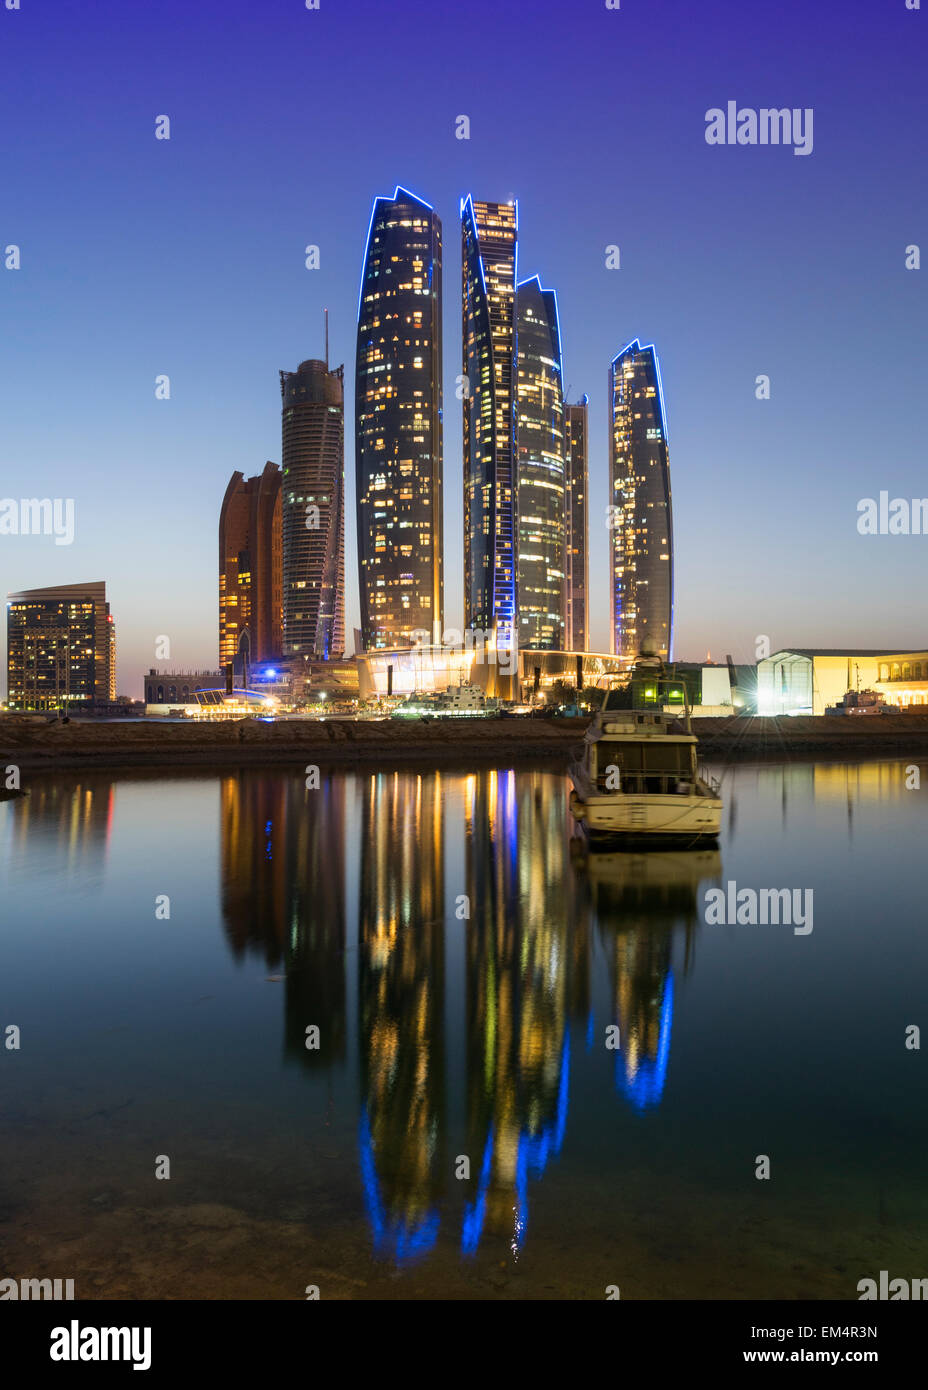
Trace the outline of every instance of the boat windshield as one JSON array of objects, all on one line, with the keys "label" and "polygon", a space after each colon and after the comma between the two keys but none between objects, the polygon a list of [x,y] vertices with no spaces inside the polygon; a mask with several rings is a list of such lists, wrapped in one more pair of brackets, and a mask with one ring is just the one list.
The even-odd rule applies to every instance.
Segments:
[{"label": "boat windshield", "polygon": [[647,743],[611,743],[597,747],[596,783],[599,791],[617,790],[630,794],[656,794],[691,793],[695,779],[693,744],[656,741]]}]

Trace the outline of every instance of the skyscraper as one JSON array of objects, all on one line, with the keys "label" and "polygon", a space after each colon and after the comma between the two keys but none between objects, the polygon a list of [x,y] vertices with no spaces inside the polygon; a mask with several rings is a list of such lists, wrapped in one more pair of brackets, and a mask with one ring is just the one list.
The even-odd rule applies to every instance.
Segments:
[{"label": "skyscraper", "polygon": [[465,627],[496,633],[496,645],[509,648],[516,633],[517,534],[514,441],[515,402],[513,376],[515,345],[515,307],[518,204],[476,202],[470,196],[462,201],[463,311],[465,566]]},{"label": "skyscraper", "polygon": [[106,597],[104,581],[31,590],[8,595],[8,699],[11,710],[67,711],[70,706],[102,704],[116,699],[115,628]]},{"label": "skyscraper", "polygon": [[516,306],[517,381],[516,392],[516,512],[518,520],[517,585],[518,638],[520,647],[563,651],[565,644],[566,596],[566,539],[563,384],[560,335],[555,292],[543,288],[538,276],[517,285]]},{"label": "skyscraper", "polygon": [[657,355],[653,345],[642,346],[637,338],[620,351],[611,364],[609,380],[610,434],[611,618],[613,649],[618,655],[634,657],[648,640],[656,654],[668,660],[672,654],[673,600],[673,563],[671,493],[665,410]]},{"label": "skyscraper", "polygon": [[374,202],[364,259],[359,300],[355,393],[357,508],[361,630],[364,649],[390,648],[409,644],[413,632],[441,633],[443,622],[442,524],[442,252],[440,220],[430,206],[398,185],[392,198],[380,197]]},{"label": "skyscraper", "polygon": [[324,660],[344,655],[345,627],[344,587],[345,581],[344,531],[344,437],[343,366],[330,371],[326,362],[308,359],[294,372],[280,371],[282,403],[282,509],[283,656],[300,655]]},{"label": "skyscraper", "polygon": [[222,504],[219,529],[219,630],[220,666],[231,662],[243,648],[251,661],[265,661],[282,653],[282,577],[281,472],[275,463],[267,462],[261,474],[246,480],[240,471],[232,474]]},{"label": "skyscraper", "polygon": [[565,438],[567,555],[566,572],[566,647],[572,651],[587,651],[589,644],[588,576],[588,396],[584,394],[579,403],[565,405]]}]

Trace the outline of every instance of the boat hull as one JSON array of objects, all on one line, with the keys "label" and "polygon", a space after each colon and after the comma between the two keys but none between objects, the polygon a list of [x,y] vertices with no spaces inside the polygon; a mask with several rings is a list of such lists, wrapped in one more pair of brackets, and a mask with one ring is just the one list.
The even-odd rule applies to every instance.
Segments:
[{"label": "boat hull", "polygon": [[639,795],[616,793],[580,796],[575,789],[570,796],[570,812],[582,825],[591,841],[685,843],[717,841],[721,829],[722,801],[709,796]]}]

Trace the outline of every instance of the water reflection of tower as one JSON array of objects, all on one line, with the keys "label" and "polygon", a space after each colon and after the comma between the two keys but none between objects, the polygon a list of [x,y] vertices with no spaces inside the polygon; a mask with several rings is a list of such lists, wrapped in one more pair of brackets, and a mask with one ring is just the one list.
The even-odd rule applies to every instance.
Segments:
[{"label": "water reflection of tower", "polygon": [[377,1252],[404,1262],[432,1247],[438,1234],[438,1204],[445,1173],[444,904],[442,779],[439,773],[424,775],[392,773],[372,775],[363,786],[361,816],[359,1011],[361,1089],[360,1149],[365,1198]]},{"label": "water reflection of tower", "polygon": [[562,785],[549,775],[488,772],[469,779],[467,793],[467,872],[471,911],[467,940],[468,1115],[473,1189],[465,1213],[462,1242],[465,1252],[475,1252],[485,1231],[505,1233],[513,1254],[519,1250],[526,1230],[528,1177],[540,1177],[550,1158],[560,1150],[567,1118],[570,1014],[586,1012],[589,995],[588,951],[584,937],[568,941],[568,895],[572,890],[572,877],[564,872],[566,844]]},{"label": "water reflection of tower", "polygon": [[659,851],[644,853],[589,854],[586,863],[586,877],[602,940],[610,961],[613,1022],[619,1025],[620,1050],[616,1051],[616,1087],[637,1110],[661,1103],[669,1059],[673,1017],[675,981],[674,957],[682,945],[682,974],[689,973],[699,912],[696,893],[701,882],[721,875],[721,859],[717,850]]},{"label": "water reflection of tower", "polygon": [[236,958],[240,960],[250,953],[260,953],[268,966],[278,965],[282,959],[286,916],[286,856],[273,854],[273,828],[284,826],[287,791],[286,778],[239,772],[220,780],[222,855],[221,892],[223,916],[229,943]]},{"label": "water reflection of tower", "polygon": [[90,774],[71,781],[66,777],[48,783],[38,777],[30,782],[29,794],[10,802],[14,838],[19,849],[24,851],[38,842],[55,847],[65,872],[101,872],[111,833],[114,805],[114,783],[111,777]]},{"label": "water reflection of tower", "polygon": [[[222,834],[222,908],[228,939],[236,957],[259,952],[270,967],[283,962],[286,970],[285,1051],[311,1069],[324,1068],[344,1059],[346,1048],[346,989],[345,970],[346,914],[344,874],[345,798],[343,779],[325,774],[318,789],[305,788],[302,778],[291,775],[248,771],[221,779]],[[319,1028],[319,1048],[306,1048],[306,1028]]]}]

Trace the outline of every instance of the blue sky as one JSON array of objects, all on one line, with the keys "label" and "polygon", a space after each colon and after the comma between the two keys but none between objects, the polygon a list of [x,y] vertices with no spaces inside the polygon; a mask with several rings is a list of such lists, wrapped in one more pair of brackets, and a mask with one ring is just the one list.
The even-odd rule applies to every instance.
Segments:
[{"label": "blue sky", "polygon": [[[106,578],[119,636],[119,691],[138,695],[159,634],[171,636],[173,666],[214,664],[217,656],[217,518],[228,476],[281,460],[278,371],[322,352],[322,308],[330,308],[331,362],[347,364],[348,631],[357,625],[353,457],[353,366],[357,289],[372,198],[404,183],[435,206],[444,223],[446,624],[462,621],[462,423],[453,380],[460,367],[460,195],[520,199],[520,272],[557,289],[570,395],[591,397],[591,645],[608,643],[606,381],[611,356],[633,336],[658,346],[668,412],[676,559],[676,655],[752,658],[758,633],[776,645],[925,646],[923,598],[928,536],[859,536],[856,503],[865,496],[926,496],[925,273],[905,270],[905,246],[928,246],[924,169],[927,12],[906,10],[904,0],[762,7],[677,0],[506,6],[327,0],[310,12],[297,0],[125,3],[22,0],[21,11],[0,10],[0,247],[21,247],[21,270],[0,270],[0,496],[74,497],[78,534],[69,548],[44,537],[0,537],[1,589]],[[799,158],[789,148],[708,146],[705,112],[726,105],[813,108],[814,152]],[[155,141],[155,116],[171,116],[172,140]],[[320,245],[321,270],[304,269],[305,244]],[[171,401],[155,400],[155,377],[170,375]],[[470,116],[471,140],[455,140],[456,115]],[[607,245],[620,245],[621,270],[605,269]],[[771,400],[755,399],[757,375],[770,375]]]}]

